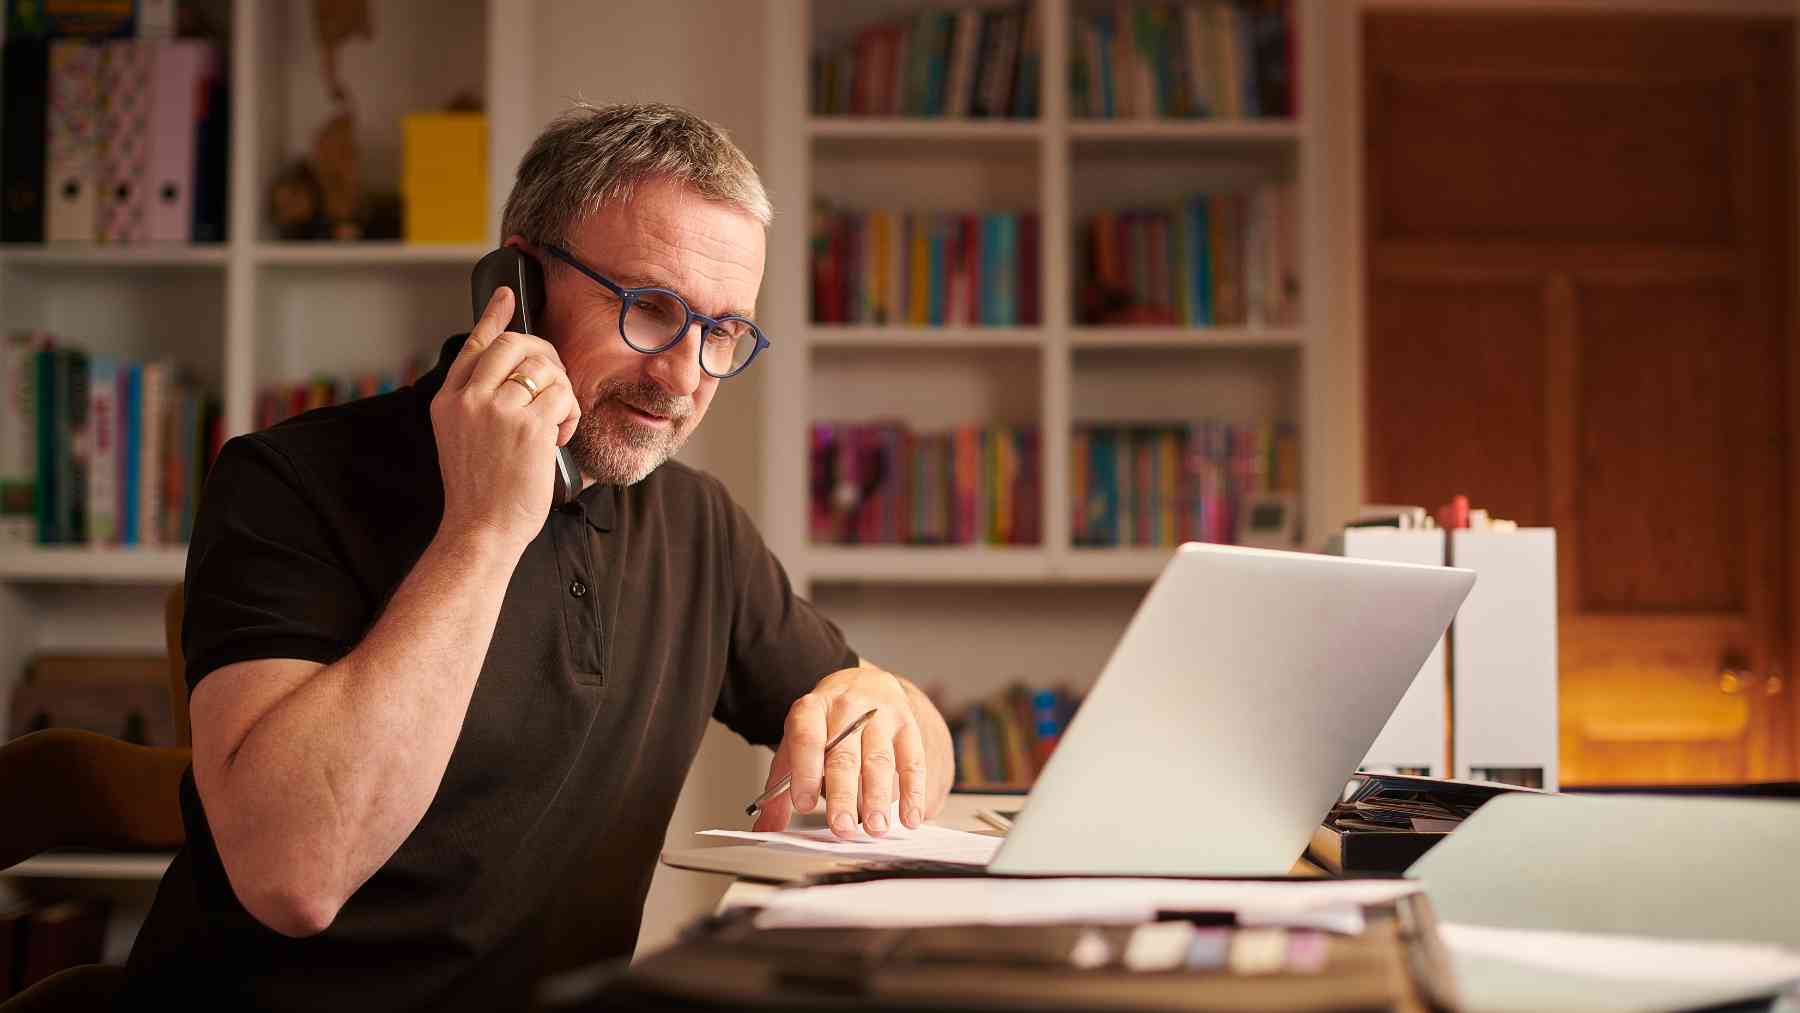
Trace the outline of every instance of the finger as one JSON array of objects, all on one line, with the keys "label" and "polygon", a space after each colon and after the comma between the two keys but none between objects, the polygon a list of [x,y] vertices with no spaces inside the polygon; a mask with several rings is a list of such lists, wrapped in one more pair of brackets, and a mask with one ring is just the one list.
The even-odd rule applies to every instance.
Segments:
[{"label": "finger", "polygon": [[575,432],[582,414],[579,399],[575,394],[572,383],[564,372],[561,383],[568,393],[568,405],[561,413],[558,423],[558,446],[566,446]]},{"label": "finger", "polygon": [[562,434],[560,425],[557,420],[567,418],[572,411],[578,416],[574,395],[565,384],[559,384],[542,393],[530,407],[530,411],[541,420],[547,442],[553,441],[557,446],[566,441]]},{"label": "finger", "polygon": [[478,360],[497,335],[504,331],[513,314],[514,298],[512,290],[503,286],[495,291],[446,374],[445,389],[459,390],[466,386]]},{"label": "finger", "polygon": [[[857,804],[860,792],[862,769],[862,741],[860,735],[850,735],[823,757],[827,822],[836,837],[847,839],[853,837],[859,820]],[[834,735],[851,724],[860,713],[845,697],[839,697],[831,708],[828,725]]]},{"label": "finger", "polygon": [[[514,368],[501,379],[494,394],[505,404],[517,407],[535,406],[554,390],[560,387],[567,388],[567,383],[559,368],[542,356],[528,353]],[[536,386],[535,392],[513,379],[513,375],[521,375],[530,379]]]},{"label": "finger", "polygon": [[784,727],[783,742],[792,775],[789,794],[794,812],[811,813],[816,806],[820,794],[823,766],[823,746],[826,741],[826,702],[817,695],[809,693],[799,699],[790,710]]},{"label": "finger", "polygon": [[900,816],[906,827],[917,829],[923,822],[927,794],[928,767],[921,731],[915,720],[905,722],[894,739],[900,796]]},{"label": "finger", "polygon": [[[753,825],[753,830],[760,832],[776,832],[786,829],[791,817],[792,808],[789,792],[783,792],[763,803]],[[788,773],[790,764],[787,759],[787,748],[785,744],[775,752],[763,789],[764,793],[777,782],[783,774]]]},{"label": "finger", "polygon": [[894,739],[899,729],[896,721],[888,717],[885,711],[866,724],[862,731],[861,795],[860,808],[863,826],[869,834],[879,836],[889,830],[889,812],[895,796],[896,767]]},{"label": "finger", "polygon": [[562,371],[559,359],[550,343],[531,335],[508,331],[503,331],[495,337],[477,363],[465,389],[474,393],[491,393],[499,389],[500,385],[529,358],[537,360],[533,367],[540,372],[531,375],[541,388],[549,386]]}]

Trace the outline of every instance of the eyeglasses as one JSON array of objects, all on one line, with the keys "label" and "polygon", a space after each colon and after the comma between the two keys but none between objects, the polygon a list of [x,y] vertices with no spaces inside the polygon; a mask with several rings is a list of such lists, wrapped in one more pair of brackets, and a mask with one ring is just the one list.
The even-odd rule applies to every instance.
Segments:
[{"label": "eyeglasses", "polygon": [[702,325],[699,362],[705,373],[722,380],[743,372],[769,342],[754,322],[736,315],[714,318],[695,313],[681,295],[671,290],[658,287],[624,288],[590,267],[559,246],[545,244],[543,249],[610,291],[620,302],[619,331],[626,344],[642,354],[657,354],[678,346],[695,321]]}]

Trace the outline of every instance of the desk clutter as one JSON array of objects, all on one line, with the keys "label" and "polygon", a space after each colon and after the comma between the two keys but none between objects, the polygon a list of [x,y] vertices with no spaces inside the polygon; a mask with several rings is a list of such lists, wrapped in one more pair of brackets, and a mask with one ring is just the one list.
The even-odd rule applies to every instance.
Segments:
[{"label": "desk clutter", "polygon": [[1335,875],[1399,874],[1442,841],[1487,802],[1509,791],[1528,790],[1500,784],[1473,783],[1405,775],[1359,772],[1348,783],[1344,797],[1313,832],[1305,857]]},{"label": "desk clutter", "polygon": [[[812,1008],[856,1002],[860,1008],[985,1010],[1018,1008],[1299,1010],[1357,1008],[1424,1009],[1451,999],[1448,971],[1434,937],[1429,907],[1412,883],[1301,884],[1146,880],[1022,880],[885,881],[779,890],[761,906],[732,909],[694,928],[678,945],[640,961],[606,1001],[678,999],[705,1008]],[[891,910],[898,904],[910,911],[937,913],[886,926],[828,916],[833,909],[846,914]],[[1349,916],[1337,931],[1306,927],[1307,913],[1325,909]],[[1023,909],[1050,914],[1021,920],[1005,917]],[[1316,901],[1326,893],[1341,894],[1342,901]],[[1282,896],[1307,898],[1303,904],[1273,899]]]},{"label": "desk clutter", "polygon": [[0,543],[145,545],[185,543],[190,535],[203,479],[217,453],[222,435],[220,398],[169,361],[137,362],[89,351],[65,337],[34,330],[9,335],[0,349],[0,378],[6,396],[0,403]]},{"label": "desk clutter", "polygon": [[[1766,799],[1586,797],[1402,778],[1388,781],[1390,802],[1430,790],[1495,792],[1401,879],[1009,877],[971,868],[915,876],[866,863],[850,879],[841,871],[815,871],[792,886],[727,892],[727,908],[690,928],[672,948],[640,958],[625,975],[552,1005],[592,1008],[678,1003],[682,1009],[1260,1009],[1666,1010],[1734,1007],[1800,987],[1800,918],[1790,900],[1800,889],[1800,871],[1785,858],[1800,829],[1800,806]],[[1144,823],[1119,822],[1121,848]]]}]

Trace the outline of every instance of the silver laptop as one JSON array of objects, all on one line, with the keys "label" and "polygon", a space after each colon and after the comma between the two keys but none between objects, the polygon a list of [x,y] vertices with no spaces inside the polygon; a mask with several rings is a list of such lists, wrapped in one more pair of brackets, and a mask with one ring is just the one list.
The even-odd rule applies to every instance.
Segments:
[{"label": "silver laptop", "polygon": [[1143,600],[1101,675],[1057,745],[988,871],[1006,874],[1266,875],[1288,873],[1473,586],[1472,570],[1189,543],[1179,548]]}]

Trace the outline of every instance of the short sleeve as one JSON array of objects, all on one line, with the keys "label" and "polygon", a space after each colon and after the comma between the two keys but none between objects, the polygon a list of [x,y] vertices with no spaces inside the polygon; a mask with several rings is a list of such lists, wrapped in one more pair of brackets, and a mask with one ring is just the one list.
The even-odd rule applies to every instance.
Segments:
[{"label": "short sleeve", "polygon": [[755,745],[778,746],[789,707],[827,674],[856,665],[858,658],[837,626],[823,616],[810,601],[795,594],[783,567],[766,545],[746,513],[726,496],[734,603],[727,670],[714,716]]},{"label": "short sleeve", "polygon": [[329,533],[325,517],[303,492],[305,486],[286,455],[254,433],[226,442],[208,475],[189,548],[182,633],[187,682],[191,691],[208,673],[237,662],[269,658],[292,658],[330,664],[349,652],[366,631],[370,606]]}]

